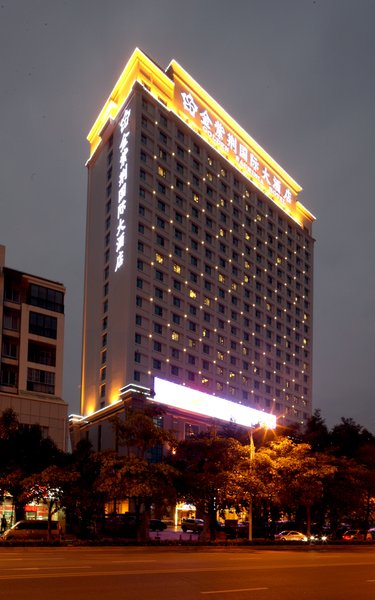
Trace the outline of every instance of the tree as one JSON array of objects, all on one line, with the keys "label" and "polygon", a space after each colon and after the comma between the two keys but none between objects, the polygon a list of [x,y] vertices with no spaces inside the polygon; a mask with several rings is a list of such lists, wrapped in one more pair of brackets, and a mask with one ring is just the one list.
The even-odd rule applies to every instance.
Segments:
[{"label": "tree", "polygon": [[176,499],[174,488],[175,471],[171,466],[161,462],[157,463],[152,463],[143,458],[135,456],[123,457],[114,452],[108,452],[103,454],[101,473],[99,477],[97,490],[105,495],[107,499],[119,498],[123,499],[128,498],[134,511],[137,541],[147,541],[149,534],[149,526],[150,510],[152,505],[165,504],[170,505],[174,503]]},{"label": "tree", "polygon": [[117,416],[112,418],[111,422],[116,434],[117,441],[119,446],[124,448],[127,456],[135,455],[145,459],[147,455],[153,448],[166,445],[170,446],[176,444],[172,434],[158,425],[158,419],[161,418],[163,413],[155,406],[141,399],[141,406],[136,408],[129,406],[126,407],[123,418]]},{"label": "tree", "polygon": [[70,484],[78,478],[78,474],[65,468],[62,468],[52,464],[40,473],[32,475],[23,481],[23,486],[24,490],[22,498],[25,502],[36,501],[47,506],[48,522],[48,539],[51,540],[51,523],[53,515],[59,510],[65,507],[65,497],[67,493],[67,489]]},{"label": "tree", "polygon": [[97,487],[97,483],[100,475],[102,464],[102,453],[93,451],[92,445],[89,440],[84,439],[79,441],[70,457],[67,467],[77,473],[77,477],[69,486],[65,497],[67,526],[71,528],[82,537],[88,537],[96,529],[96,525],[100,517],[104,516],[104,506],[105,496]]},{"label": "tree", "polygon": [[65,454],[59,450],[51,439],[44,437],[40,426],[36,424],[31,425],[20,423],[15,412],[11,409],[6,409],[0,417],[0,489],[6,491],[12,495],[14,504],[16,521],[24,518],[24,508],[25,502],[22,498],[24,489],[23,484],[24,479],[34,473],[40,472],[51,464],[62,464],[65,458]]},{"label": "tree", "polygon": [[330,441],[330,437],[329,433],[328,428],[321,414],[321,411],[317,409],[313,412],[312,416],[308,420],[304,432],[302,436],[302,441],[310,445],[313,451],[325,451],[329,447]]},{"label": "tree", "polygon": [[205,527],[202,538],[215,539],[216,521],[216,514],[218,510],[222,510],[229,506],[235,506],[241,497],[239,485],[241,478],[241,469],[244,458],[244,447],[236,440],[232,438],[225,438],[207,433],[185,439],[178,444],[172,463],[179,472],[177,482],[178,496],[188,502],[196,505],[198,516],[205,516]]},{"label": "tree", "polygon": [[308,535],[311,529],[311,512],[313,505],[323,497],[325,481],[332,477],[336,470],[329,456],[322,453],[313,453],[309,444],[297,444],[287,438],[273,442],[267,447],[260,449],[259,454],[268,457],[271,475],[269,485],[272,489],[273,500],[285,510],[291,510],[296,511],[300,506],[305,509]]},{"label": "tree", "polygon": [[361,447],[367,444],[375,443],[375,437],[367,430],[350,418],[341,418],[341,421],[338,425],[334,426],[330,434],[330,440],[331,452],[337,456],[345,456],[348,458],[356,458],[361,449]]},{"label": "tree", "polygon": [[147,402],[141,395],[132,406],[127,406],[124,413],[124,418],[117,417],[112,420],[119,448],[125,448],[125,458],[114,452],[103,453],[98,490],[106,495],[107,499],[123,499],[128,498],[132,510],[135,514],[137,535],[138,540],[143,541],[148,539],[151,506],[159,507],[175,503],[175,493],[174,482],[175,470],[169,465],[165,463],[165,456],[175,443],[173,435],[162,427],[162,412],[153,404]]}]

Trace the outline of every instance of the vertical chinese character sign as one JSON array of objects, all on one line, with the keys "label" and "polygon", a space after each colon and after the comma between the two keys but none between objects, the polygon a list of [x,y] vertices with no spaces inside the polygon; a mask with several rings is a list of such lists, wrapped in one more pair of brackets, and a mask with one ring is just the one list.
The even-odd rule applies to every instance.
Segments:
[{"label": "vertical chinese character sign", "polygon": [[116,252],[115,273],[124,265],[124,254],[126,235],[126,226],[125,217],[127,201],[128,158],[129,146],[129,139],[130,133],[129,128],[129,124],[131,109],[126,109],[120,121],[119,125],[121,133],[119,148],[119,175],[117,199],[116,240]]}]

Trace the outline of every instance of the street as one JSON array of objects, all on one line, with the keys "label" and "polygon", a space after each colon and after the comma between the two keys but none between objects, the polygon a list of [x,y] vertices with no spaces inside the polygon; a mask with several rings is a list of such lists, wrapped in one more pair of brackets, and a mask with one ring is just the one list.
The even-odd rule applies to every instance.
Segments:
[{"label": "street", "polygon": [[31,597],[40,600],[103,600],[117,598],[132,600],[198,600],[223,598],[229,600],[290,600],[302,598],[308,600],[372,600],[375,596],[375,546],[288,548],[222,548],[182,547],[178,548],[160,547],[63,547],[20,547],[0,549],[0,600],[24,600]]}]

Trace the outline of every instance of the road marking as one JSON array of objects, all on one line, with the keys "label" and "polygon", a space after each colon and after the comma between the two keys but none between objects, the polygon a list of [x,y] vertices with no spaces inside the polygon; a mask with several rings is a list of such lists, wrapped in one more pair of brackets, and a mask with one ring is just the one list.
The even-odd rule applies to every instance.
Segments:
[{"label": "road marking", "polygon": [[16,571],[35,571],[40,569],[37,567],[14,567],[9,570]]},{"label": "road marking", "polygon": [[236,589],[220,590],[206,591],[202,591],[199,593],[204,594],[210,594],[231,593],[235,593],[249,591],[254,591],[267,590],[270,588],[266,587],[258,587],[254,588],[244,588]]},{"label": "road marking", "polygon": [[115,564],[119,563],[123,564],[124,563],[152,563],[157,561],[154,559],[142,559],[136,560],[136,559],[134,560],[112,560],[111,563],[115,563]]}]

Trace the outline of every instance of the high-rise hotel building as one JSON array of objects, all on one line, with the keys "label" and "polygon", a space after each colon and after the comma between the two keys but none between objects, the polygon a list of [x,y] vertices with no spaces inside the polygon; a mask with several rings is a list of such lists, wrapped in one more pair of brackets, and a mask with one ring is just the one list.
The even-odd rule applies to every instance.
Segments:
[{"label": "high-rise hotel building", "polygon": [[281,423],[303,422],[311,415],[313,264],[312,214],[297,200],[301,188],[175,60],[164,71],[136,48],[89,133],[88,190],[82,372],[81,417],[72,418],[76,430],[100,429],[110,414],[121,410],[128,395],[140,391],[169,406],[175,428],[188,427],[204,416],[238,420],[230,407],[252,412],[254,421],[277,419]]}]

